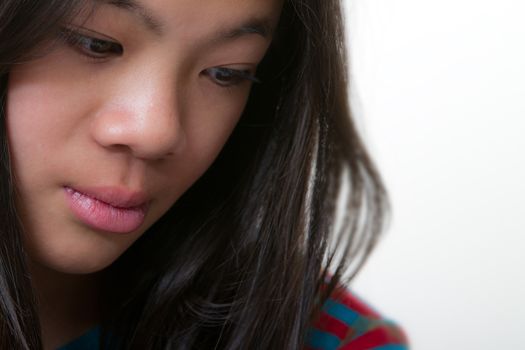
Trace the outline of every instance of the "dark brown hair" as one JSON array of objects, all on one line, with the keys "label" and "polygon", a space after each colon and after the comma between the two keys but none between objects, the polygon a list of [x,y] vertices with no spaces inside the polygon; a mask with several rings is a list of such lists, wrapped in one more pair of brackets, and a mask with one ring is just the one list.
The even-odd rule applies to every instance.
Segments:
[{"label": "dark brown hair", "polygon": [[[109,349],[301,349],[309,325],[318,307],[337,285],[348,282],[368,256],[382,229],[386,205],[385,190],[352,122],[347,97],[347,75],[342,13],[339,0],[286,0],[275,39],[257,72],[262,84],[254,85],[243,116],[221,153],[209,169],[173,206],[170,210],[105,271],[109,306],[101,328]],[[62,23],[76,13],[80,1],[42,0],[3,0],[0,4],[0,308],[0,349],[41,349],[41,342],[36,303],[26,265],[26,256],[20,237],[22,231],[13,199],[16,189],[13,183],[5,125],[5,104],[9,71]],[[335,226],[338,196],[346,180],[349,190],[342,193],[347,199],[341,225]]]}]

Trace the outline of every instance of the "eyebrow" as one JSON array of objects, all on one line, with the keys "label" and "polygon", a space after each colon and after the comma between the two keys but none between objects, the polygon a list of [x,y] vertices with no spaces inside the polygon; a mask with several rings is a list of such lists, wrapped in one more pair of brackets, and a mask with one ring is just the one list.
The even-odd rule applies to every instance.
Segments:
[{"label": "eyebrow", "polygon": [[131,13],[138,16],[144,23],[149,30],[160,36],[163,32],[163,26],[160,21],[155,18],[148,10],[135,0],[98,0],[96,1],[105,4],[112,5],[118,8],[126,10]]},{"label": "eyebrow", "polygon": [[[220,31],[217,35],[208,40],[214,43],[236,39],[243,36],[254,34],[259,35],[268,40],[272,36],[273,30],[270,20],[266,19],[253,18],[241,25],[236,27]],[[139,17],[147,28],[158,36],[162,36],[164,32],[162,22],[156,18],[153,14],[136,0],[96,0],[96,1],[117,7],[126,10]]]}]

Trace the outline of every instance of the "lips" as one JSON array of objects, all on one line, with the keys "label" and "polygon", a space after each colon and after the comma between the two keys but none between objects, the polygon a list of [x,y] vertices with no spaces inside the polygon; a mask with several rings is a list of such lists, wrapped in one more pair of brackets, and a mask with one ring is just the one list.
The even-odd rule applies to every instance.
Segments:
[{"label": "lips", "polygon": [[129,233],[138,229],[143,223],[149,207],[149,202],[145,193],[140,191],[130,191],[126,189],[118,187],[68,187],[64,187],[67,202],[69,206],[76,218],[89,227],[99,230],[116,233]]}]

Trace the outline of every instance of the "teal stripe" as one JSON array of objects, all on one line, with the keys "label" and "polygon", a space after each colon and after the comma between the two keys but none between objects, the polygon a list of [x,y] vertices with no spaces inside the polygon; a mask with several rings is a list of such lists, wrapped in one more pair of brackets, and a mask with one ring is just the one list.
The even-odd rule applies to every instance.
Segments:
[{"label": "teal stripe", "polygon": [[394,344],[390,345],[386,345],[374,348],[372,349],[375,350],[408,350],[408,347],[404,345]]},{"label": "teal stripe", "polygon": [[348,326],[352,326],[353,322],[359,317],[359,314],[354,311],[343,304],[342,304],[330,299],[326,301],[324,307],[323,305],[323,310],[331,316],[343,322]]},{"label": "teal stripe", "polygon": [[99,348],[100,326],[96,326],[85,333],[79,337],[67,344],[57,349],[58,350],[91,350]]},{"label": "teal stripe", "polygon": [[311,329],[308,334],[307,343],[308,346],[317,350],[336,350],[340,343],[340,339],[333,335],[316,329]]},{"label": "teal stripe", "polygon": [[360,315],[356,319],[351,325],[351,327],[354,331],[355,332],[352,339],[354,339],[362,335],[366,332],[370,330],[372,328],[373,324],[370,320]]}]

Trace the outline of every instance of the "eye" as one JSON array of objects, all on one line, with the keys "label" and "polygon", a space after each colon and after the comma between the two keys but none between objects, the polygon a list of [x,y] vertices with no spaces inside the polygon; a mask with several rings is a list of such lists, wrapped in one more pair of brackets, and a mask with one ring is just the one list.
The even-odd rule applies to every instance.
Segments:
[{"label": "eye", "polygon": [[113,41],[83,34],[78,31],[67,28],[63,28],[60,33],[60,37],[62,40],[85,56],[98,60],[108,58],[111,56],[119,56],[123,54],[124,49],[121,45]]},{"label": "eye", "polygon": [[224,87],[229,87],[233,86],[238,85],[245,81],[250,81],[260,83],[261,81],[256,77],[248,70],[240,70],[223,67],[213,67],[205,70],[203,73],[207,75],[218,85]]}]

